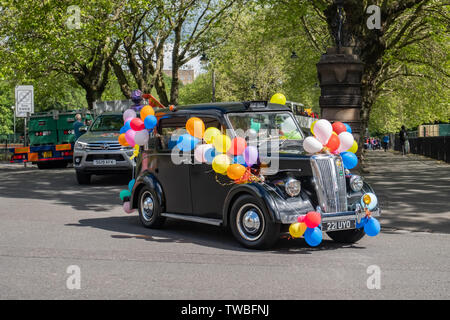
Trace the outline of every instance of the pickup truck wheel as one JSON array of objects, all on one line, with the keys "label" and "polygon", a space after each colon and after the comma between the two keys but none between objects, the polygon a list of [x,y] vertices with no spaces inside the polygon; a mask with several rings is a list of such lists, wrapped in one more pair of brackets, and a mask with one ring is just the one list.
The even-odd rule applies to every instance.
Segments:
[{"label": "pickup truck wheel", "polygon": [[91,180],[91,175],[89,174],[78,171],[76,171],[76,176],[78,184],[82,185],[89,184],[90,184]]},{"label": "pickup truck wheel", "polygon": [[230,217],[230,224],[231,230],[235,238],[245,247],[253,249],[267,249],[274,245],[280,235],[280,224],[274,223],[271,221],[268,213],[264,205],[257,199],[249,195],[244,195],[237,199],[231,208]]},{"label": "pickup truck wheel", "polygon": [[329,232],[327,234],[330,238],[337,242],[342,243],[355,243],[365,236],[365,232],[361,229],[351,229],[353,230],[348,230]]},{"label": "pickup truck wheel", "polygon": [[141,222],[145,227],[150,228],[161,228],[165,221],[165,217],[161,217],[161,208],[155,191],[145,186],[141,191],[139,195],[138,209],[139,213],[139,217]]}]

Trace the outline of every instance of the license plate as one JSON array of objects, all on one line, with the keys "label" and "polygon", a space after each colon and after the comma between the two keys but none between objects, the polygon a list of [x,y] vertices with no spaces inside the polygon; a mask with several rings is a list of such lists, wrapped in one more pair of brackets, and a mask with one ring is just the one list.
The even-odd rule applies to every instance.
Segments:
[{"label": "license plate", "polygon": [[352,219],[347,219],[349,220],[340,220],[324,222],[322,224],[322,231],[334,231],[352,229],[356,228],[356,220]]},{"label": "license plate", "polygon": [[47,151],[43,152],[43,158],[51,158],[52,156],[52,151]]},{"label": "license plate", "polygon": [[94,160],[93,163],[95,165],[114,165],[116,164],[116,160],[110,160],[104,159],[106,160]]}]

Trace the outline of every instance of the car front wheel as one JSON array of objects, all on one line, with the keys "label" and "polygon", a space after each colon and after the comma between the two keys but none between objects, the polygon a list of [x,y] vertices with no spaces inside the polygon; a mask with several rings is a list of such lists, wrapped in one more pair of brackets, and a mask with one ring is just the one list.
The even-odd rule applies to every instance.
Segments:
[{"label": "car front wheel", "polygon": [[150,228],[161,228],[165,221],[165,217],[161,217],[161,208],[155,191],[151,189],[146,186],[141,191],[139,197],[139,202],[138,206],[139,216],[141,222],[145,227]]},{"label": "car front wheel", "polygon": [[249,195],[245,195],[237,199],[238,200],[232,205],[230,216],[230,224],[231,230],[235,238],[245,247],[253,249],[266,249],[272,247],[278,239],[280,234],[280,225],[271,221],[266,208],[259,200]]}]

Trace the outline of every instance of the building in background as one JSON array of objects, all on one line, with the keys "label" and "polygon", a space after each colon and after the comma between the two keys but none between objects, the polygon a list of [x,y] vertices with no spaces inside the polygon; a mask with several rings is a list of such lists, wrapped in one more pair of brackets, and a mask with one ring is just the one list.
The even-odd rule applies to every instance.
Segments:
[{"label": "building in background", "polygon": [[[192,83],[195,79],[195,70],[192,68],[183,68],[178,71],[178,74],[180,82],[184,85]],[[172,70],[170,69],[166,69],[162,71],[167,75],[167,76],[172,77]]]}]

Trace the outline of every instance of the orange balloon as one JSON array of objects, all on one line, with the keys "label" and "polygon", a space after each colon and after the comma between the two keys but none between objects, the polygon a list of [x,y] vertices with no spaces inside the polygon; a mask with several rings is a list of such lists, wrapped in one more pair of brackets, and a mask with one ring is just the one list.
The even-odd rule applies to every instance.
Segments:
[{"label": "orange balloon", "polygon": [[119,135],[118,140],[120,145],[125,146],[129,146],[128,142],[127,142],[125,137],[125,133],[123,133]]},{"label": "orange balloon", "polygon": [[241,179],[244,175],[246,171],[246,169],[243,165],[237,164],[231,164],[227,169],[227,175],[230,179],[235,180]]},{"label": "orange balloon", "polygon": [[155,115],[155,113],[153,109],[150,105],[147,105],[143,107],[140,112],[140,117],[143,122],[147,116],[151,115]]},{"label": "orange balloon", "polygon": [[186,129],[190,135],[195,137],[199,139],[202,139],[205,131],[205,127],[204,123],[201,119],[196,117],[191,117],[186,123]]}]

